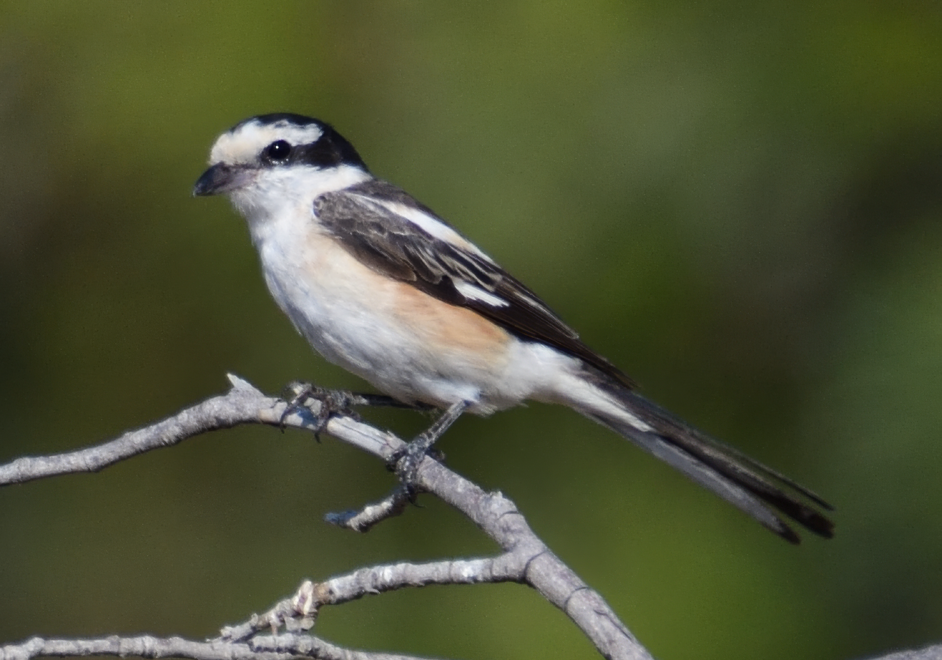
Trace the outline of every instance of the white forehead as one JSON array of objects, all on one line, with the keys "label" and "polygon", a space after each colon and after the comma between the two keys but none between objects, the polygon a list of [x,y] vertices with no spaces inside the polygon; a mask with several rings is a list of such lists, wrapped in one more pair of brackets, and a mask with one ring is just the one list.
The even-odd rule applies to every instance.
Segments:
[{"label": "white forehead", "polygon": [[221,135],[211,149],[210,164],[222,162],[230,164],[249,163],[255,160],[264,147],[278,140],[284,140],[293,145],[308,144],[315,142],[322,136],[323,130],[315,124],[299,125],[283,120],[273,123],[264,124],[257,120],[250,120]]}]

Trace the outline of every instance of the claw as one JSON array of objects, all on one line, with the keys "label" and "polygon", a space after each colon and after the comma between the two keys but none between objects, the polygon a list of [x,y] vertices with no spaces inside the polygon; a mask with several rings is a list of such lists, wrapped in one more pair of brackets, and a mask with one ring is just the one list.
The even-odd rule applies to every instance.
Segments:
[{"label": "claw", "polygon": [[291,414],[303,412],[301,410],[306,410],[310,412],[308,408],[303,405],[314,393],[314,386],[310,383],[299,381],[292,381],[285,386],[282,399],[285,401],[286,405],[285,409],[281,415],[279,421],[279,427],[283,433],[286,427],[286,420]]},{"label": "claw", "polygon": [[[280,427],[284,432],[287,417],[295,413],[301,413],[313,417],[315,439],[320,443],[320,434],[324,429],[332,415],[339,414],[358,418],[357,414],[349,406],[361,403],[364,397],[343,391],[325,389],[306,382],[298,381],[293,381],[285,387],[285,399],[286,407],[280,418]],[[320,404],[315,413],[308,404],[313,399]]]},{"label": "claw", "polygon": [[[406,491],[409,501],[414,504],[420,489],[417,478],[418,468],[424,458],[431,453],[434,444],[468,407],[469,403],[463,400],[451,405],[431,426],[404,447],[393,453],[387,461],[387,466],[390,470],[395,472]],[[443,454],[435,450],[433,458],[443,458]]]}]

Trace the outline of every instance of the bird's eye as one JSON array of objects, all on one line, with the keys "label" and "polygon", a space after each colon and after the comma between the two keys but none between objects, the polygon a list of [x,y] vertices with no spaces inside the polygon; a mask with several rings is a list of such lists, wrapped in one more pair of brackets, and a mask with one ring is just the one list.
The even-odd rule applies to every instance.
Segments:
[{"label": "bird's eye", "polygon": [[291,153],[292,148],[290,144],[283,140],[279,140],[272,143],[266,147],[263,153],[266,159],[270,161],[279,163],[287,160]]}]

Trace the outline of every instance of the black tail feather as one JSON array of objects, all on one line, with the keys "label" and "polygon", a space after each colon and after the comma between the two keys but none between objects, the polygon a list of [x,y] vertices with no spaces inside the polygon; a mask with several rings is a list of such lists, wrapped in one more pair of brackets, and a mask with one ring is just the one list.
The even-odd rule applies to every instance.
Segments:
[{"label": "black tail feather", "polygon": [[694,429],[665,410],[634,392],[612,382],[604,390],[616,397],[632,415],[643,422],[649,429],[640,428],[627,419],[597,412],[583,412],[587,416],[629,439],[734,505],[789,542],[798,544],[800,537],[778,514],[782,514],[814,533],[826,538],[833,537],[834,523],[817,509],[832,510],[831,506],[818,495],[783,475]]}]

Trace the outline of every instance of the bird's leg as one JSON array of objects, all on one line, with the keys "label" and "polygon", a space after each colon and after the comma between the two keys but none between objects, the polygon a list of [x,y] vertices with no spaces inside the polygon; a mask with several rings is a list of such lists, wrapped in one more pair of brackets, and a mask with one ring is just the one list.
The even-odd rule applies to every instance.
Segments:
[{"label": "bird's leg", "polygon": [[[404,403],[386,395],[353,393],[349,391],[325,389],[304,381],[293,381],[285,387],[283,398],[287,405],[281,416],[281,428],[285,429],[285,419],[293,413],[305,411],[315,416],[315,436],[319,441],[319,435],[332,414],[341,414],[358,417],[350,406],[372,406],[393,407],[423,410],[432,409],[429,405]],[[320,404],[317,412],[312,411],[306,404],[311,400],[316,400]]]},{"label": "bird's leg", "polygon": [[414,499],[416,487],[417,468],[434,444],[461,415],[471,405],[466,401],[458,401],[447,408],[435,422],[425,431],[420,434],[403,448],[395,452],[387,462],[388,467],[395,472],[409,493],[409,499]]}]

